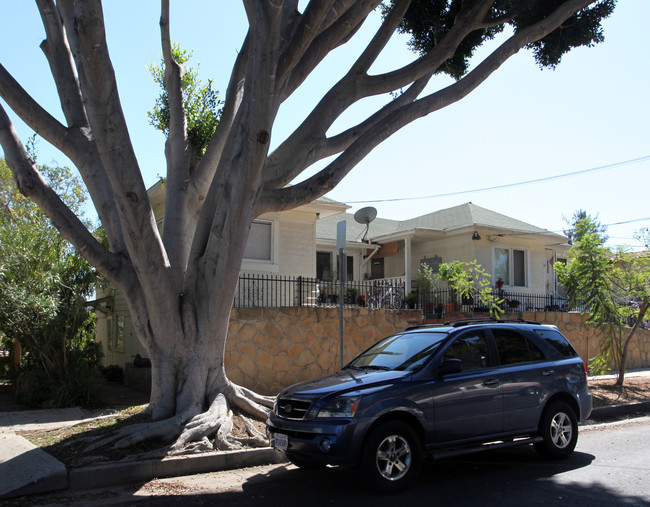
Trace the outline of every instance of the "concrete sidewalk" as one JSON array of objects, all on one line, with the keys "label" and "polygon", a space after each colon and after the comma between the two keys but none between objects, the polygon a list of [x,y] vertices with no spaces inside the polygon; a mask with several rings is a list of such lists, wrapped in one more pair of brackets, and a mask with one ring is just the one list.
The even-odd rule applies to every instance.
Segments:
[{"label": "concrete sidewalk", "polygon": [[90,411],[77,407],[73,408],[0,413],[0,499],[72,489],[89,489],[131,482],[146,481],[155,477],[160,478],[211,472],[287,461],[283,455],[270,448],[250,449],[239,451],[220,451],[150,460],[85,466],[76,468],[68,468],[62,463],[21,436],[17,432],[41,429],[54,429],[81,424],[94,420],[98,417],[108,415],[106,411]]},{"label": "concrete sidewalk", "polygon": [[[89,489],[130,482],[147,481],[152,479],[196,474],[268,464],[286,462],[285,456],[271,448],[251,449],[239,451],[220,451],[151,460],[85,466],[77,468],[69,468],[15,432],[42,429],[52,429],[80,424],[98,417],[100,413],[79,408],[0,413],[0,499],[71,489]],[[650,402],[636,404],[594,408],[589,421],[598,422],[610,417],[636,413],[650,413]],[[650,376],[650,369],[626,373],[627,377]],[[615,376],[604,376],[611,379]]]}]

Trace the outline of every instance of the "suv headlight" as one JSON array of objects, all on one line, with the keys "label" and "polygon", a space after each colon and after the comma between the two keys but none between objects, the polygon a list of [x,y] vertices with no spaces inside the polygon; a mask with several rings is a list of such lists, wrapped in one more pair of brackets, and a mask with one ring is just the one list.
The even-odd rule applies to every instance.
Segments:
[{"label": "suv headlight", "polygon": [[345,418],[354,417],[362,397],[360,395],[355,397],[338,397],[330,400],[321,408],[316,417],[321,418]]}]

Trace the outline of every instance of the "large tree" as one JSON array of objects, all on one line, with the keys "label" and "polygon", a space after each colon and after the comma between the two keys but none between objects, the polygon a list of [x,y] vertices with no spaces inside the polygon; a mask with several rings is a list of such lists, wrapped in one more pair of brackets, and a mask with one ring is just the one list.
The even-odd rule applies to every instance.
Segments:
[{"label": "large tree", "polygon": [[[169,0],[162,0],[160,24],[170,125],[166,145],[166,204],[163,233],[159,234],[128,131],[109,54],[100,0],[36,0],[47,36],[41,46],[50,66],[65,119],[63,123],[29,96],[4,67],[0,67],[0,95],[20,118],[74,162],[87,186],[108,239],[108,249],[98,242],[42,179],[17,136],[5,111],[0,109],[0,142],[21,191],[33,198],[77,249],[125,294],[137,334],[152,360],[151,414],[160,421],[154,430],[174,435],[183,425],[193,429],[179,436],[178,444],[212,431],[227,419],[228,403],[254,416],[264,417],[271,401],[229,381],[224,370],[224,352],[230,309],[251,221],[263,213],[287,210],[310,202],[334,188],[372,149],[405,125],[466,97],[521,48],[531,48],[539,65],[553,67],[570,48],[602,41],[601,20],[612,12],[616,0],[394,0],[383,7],[383,19],[374,37],[341,80],[335,83],[294,132],[269,152],[270,141],[278,110],[331,51],[347,44],[365,20],[381,4],[380,0],[314,0],[304,5],[296,0],[243,0],[249,26],[227,85],[220,122],[204,154],[198,158],[191,147],[182,92],[183,66],[174,60],[170,34]],[[412,34],[412,47],[420,56],[408,64],[397,62],[394,71],[371,75],[369,70],[397,30]],[[346,130],[328,136],[331,126],[347,109],[366,97],[385,95],[385,105]],[[469,71],[474,50],[504,30],[502,43]],[[457,81],[441,90],[429,90],[430,79],[439,72],[453,76]],[[299,178],[314,163],[330,157],[329,163],[310,177]]]}]

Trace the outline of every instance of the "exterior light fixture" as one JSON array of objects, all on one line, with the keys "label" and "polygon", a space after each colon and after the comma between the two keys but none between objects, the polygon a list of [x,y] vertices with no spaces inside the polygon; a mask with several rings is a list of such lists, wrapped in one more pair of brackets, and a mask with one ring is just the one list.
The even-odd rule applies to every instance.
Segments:
[{"label": "exterior light fixture", "polygon": [[474,240],[481,240],[481,237],[477,231],[474,231],[471,239]]}]

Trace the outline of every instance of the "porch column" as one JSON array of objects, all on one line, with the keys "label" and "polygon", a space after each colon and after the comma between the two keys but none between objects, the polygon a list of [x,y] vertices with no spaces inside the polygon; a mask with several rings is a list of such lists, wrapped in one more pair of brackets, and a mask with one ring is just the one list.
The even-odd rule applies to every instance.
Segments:
[{"label": "porch column", "polygon": [[411,282],[412,278],[411,265],[411,237],[404,238],[404,245],[405,279],[405,295],[411,293]]}]

